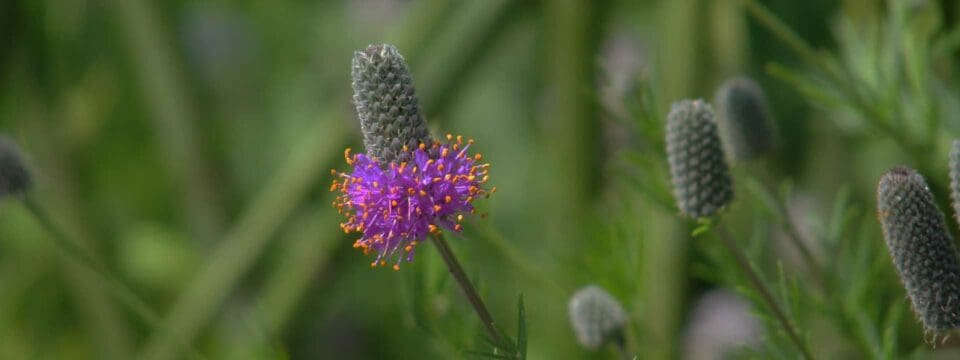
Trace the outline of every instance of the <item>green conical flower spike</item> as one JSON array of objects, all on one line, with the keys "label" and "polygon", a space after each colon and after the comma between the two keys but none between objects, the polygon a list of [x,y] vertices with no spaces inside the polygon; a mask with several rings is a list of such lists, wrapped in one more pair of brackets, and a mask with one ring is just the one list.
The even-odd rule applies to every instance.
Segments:
[{"label": "green conical flower spike", "polygon": [[371,45],[363,51],[355,52],[352,64],[352,86],[354,90],[354,100],[361,125],[366,154],[374,157],[383,164],[408,160],[409,154],[421,144],[431,144],[429,132],[424,118],[421,113],[410,73],[403,58],[392,45]]},{"label": "green conical flower spike", "polygon": [[717,91],[715,102],[717,108],[719,129],[726,149],[732,160],[737,162],[749,160],[771,151],[775,145],[775,128],[770,116],[766,100],[763,91],[758,84],[747,77],[729,79]]},{"label": "green conical flower spike", "polygon": [[711,216],[733,200],[733,188],[720,139],[717,133],[717,128],[712,107],[703,100],[685,100],[673,104],[667,120],[666,137],[667,151],[674,192],[678,206],[685,216],[696,218]]},{"label": "green conical flower spike", "polygon": [[583,347],[595,351],[608,342],[623,342],[623,329],[627,320],[627,315],[620,303],[611,295],[598,286],[592,285],[579,289],[571,298],[569,304],[569,314],[572,326],[578,340]]},{"label": "green conical flower spike", "polygon": [[952,143],[949,162],[949,169],[950,183],[952,206],[954,211],[954,215],[960,225],[960,140],[954,140]]},{"label": "green conical flower spike", "polygon": [[943,214],[936,205],[932,194],[923,177],[913,170],[905,167],[896,167],[885,174],[879,182],[877,199],[878,215],[889,251],[915,311],[927,331],[937,334],[960,327],[960,260],[953,240],[948,231]]},{"label": "green conical flower spike", "polygon": [[22,193],[28,190],[32,184],[32,178],[19,149],[12,139],[0,134],[0,197],[3,197]]}]

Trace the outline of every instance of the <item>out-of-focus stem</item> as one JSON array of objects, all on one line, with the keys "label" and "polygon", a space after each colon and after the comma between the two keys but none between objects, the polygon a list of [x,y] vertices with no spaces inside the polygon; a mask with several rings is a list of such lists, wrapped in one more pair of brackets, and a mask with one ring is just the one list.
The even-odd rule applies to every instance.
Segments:
[{"label": "out-of-focus stem", "polygon": [[124,31],[120,32],[127,45],[147,103],[152,113],[148,117],[156,135],[160,151],[177,184],[182,186],[181,202],[184,207],[184,218],[196,240],[211,241],[220,236],[224,216],[221,212],[215,190],[210,181],[209,171],[202,156],[203,152],[191,122],[192,115],[185,97],[186,88],[182,83],[181,74],[175,66],[176,60],[163,35],[151,4],[143,0],[117,0],[112,3],[116,9],[118,23]]},{"label": "out-of-focus stem", "polygon": [[[76,261],[99,276],[101,281],[116,298],[125,304],[138,316],[157,331],[163,331],[159,315],[128,286],[111,273],[108,268],[93,257],[88,250],[80,246],[59,226],[53,221],[45,210],[29,193],[22,197],[22,201],[27,210],[31,213],[38,222],[51,236],[63,256]],[[194,358],[202,358],[197,351],[189,346],[185,346]]]},{"label": "out-of-focus stem", "polygon": [[450,272],[453,276],[477,314],[480,318],[488,334],[496,344],[504,344],[505,342],[497,328],[491,314],[486,307],[479,294],[467,276],[459,262],[442,235],[434,235],[430,237],[447,265]]},{"label": "out-of-focus stem", "polygon": [[745,274],[763,300],[770,308],[774,315],[781,324],[791,340],[797,347],[805,359],[812,360],[813,356],[806,344],[797,333],[794,327],[784,311],[774,298],[770,290],[760,278],[746,256],[736,243],[732,236],[726,229],[723,224],[717,224],[715,228],[717,234],[721,241],[735,259],[738,265]]},{"label": "out-of-focus stem", "polygon": [[325,164],[329,164],[335,154],[342,154],[335,149],[344,145],[345,122],[338,117],[334,120],[318,122],[316,128],[309,130],[264,188],[251,202],[236,224],[209,257],[211,262],[189,284],[175,303],[167,316],[165,325],[170,331],[155,333],[147,342],[138,359],[174,359],[175,334],[189,343],[213,315],[260,254],[267,242],[313,187],[320,175]]},{"label": "out-of-focus stem", "polygon": [[804,240],[799,230],[799,227],[794,220],[786,204],[786,199],[781,199],[777,196],[775,191],[765,182],[757,178],[756,181],[775,201],[775,209],[783,221],[783,226],[792,244],[797,248],[811,272],[821,283],[825,284],[824,272],[823,267],[813,254],[809,247]]}]

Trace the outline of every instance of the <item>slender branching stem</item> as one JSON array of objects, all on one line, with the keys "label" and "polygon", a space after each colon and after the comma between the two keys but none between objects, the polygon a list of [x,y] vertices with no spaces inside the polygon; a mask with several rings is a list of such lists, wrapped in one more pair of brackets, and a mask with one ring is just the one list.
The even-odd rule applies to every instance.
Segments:
[{"label": "slender branching stem", "polygon": [[630,349],[630,347],[622,333],[621,336],[614,342],[618,354],[620,359],[625,360],[630,360],[634,358]]},{"label": "slender branching stem", "polygon": [[716,232],[721,241],[733,256],[761,297],[763,301],[767,303],[773,313],[785,330],[792,342],[794,342],[805,359],[813,359],[812,353],[797,333],[794,327],[784,311],[774,298],[771,291],[761,279],[749,261],[744,253],[738,246],[732,236],[721,223],[715,226]]},{"label": "slender branching stem", "polygon": [[761,184],[766,192],[775,200],[775,210],[782,219],[784,229],[791,242],[799,252],[810,270],[817,279],[822,281],[826,281],[823,268],[819,261],[817,260],[812,251],[805,241],[799,230],[799,227],[791,215],[786,203],[787,199],[781,199],[770,185],[758,179],[757,182]]},{"label": "slender branching stem", "polygon": [[872,124],[892,138],[915,162],[923,162],[923,147],[913,143],[906,137],[905,133],[895,128],[889,115],[880,111],[877,107],[871,105],[861,92],[855,87],[856,83],[849,72],[835,66],[835,64],[818,55],[814,48],[791,29],[784,22],[755,0],[740,0],[750,14],[805,61],[824,72],[832,84],[842,90],[853,103],[855,109],[861,112]]},{"label": "slender branching stem", "polygon": [[[95,273],[113,296],[130,308],[133,312],[150,326],[156,329],[163,329],[160,316],[141,298],[129,287],[112,274],[108,268],[94,257],[88,249],[84,248],[71,238],[64,229],[55,222],[44,208],[29,194],[24,194],[20,199],[25,207],[36,220],[42,228],[46,230],[63,256],[79,263]],[[185,343],[181,343],[188,352],[192,358],[199,359],[203,358],[198,351]]]},{"label": "slender branching stem", "polygon": [[486,331],[493,341],[497,344],[505,344],[504,340],[499,332],[491,315],[472,283],[467,276],[459,262],[446,241],[442,235],[434,235],[430,237],[436,246],[454,278],[461,288],[484,325]]}]

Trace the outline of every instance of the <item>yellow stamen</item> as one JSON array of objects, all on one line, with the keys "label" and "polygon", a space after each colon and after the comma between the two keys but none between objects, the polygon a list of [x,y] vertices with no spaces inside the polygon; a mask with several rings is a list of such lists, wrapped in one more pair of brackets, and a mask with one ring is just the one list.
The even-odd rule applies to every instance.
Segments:
[{"label": "yellow stamen", "polygon": [[351,148],[346,148],[344,152],[344,156],[346,161],[349,165],[353,165],[353,160],[351,157]]}]

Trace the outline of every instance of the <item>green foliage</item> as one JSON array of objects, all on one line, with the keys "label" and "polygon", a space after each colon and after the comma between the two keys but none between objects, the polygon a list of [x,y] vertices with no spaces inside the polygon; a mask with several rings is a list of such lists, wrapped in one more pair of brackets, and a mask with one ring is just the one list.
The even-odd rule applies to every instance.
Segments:
[{"label": "green foliage", "polygon": [[[191,2],[13,0],[0,15],[0,130],[20,146],[33,174],[32,201],[50,214],[44,226],[16,196],[0,200],[0,358],[181,358],[192,354],[212,358],[433,358],[681,359],[707,340],[687,338],[696,324],[690,305],[712,290],[735,290],[751,310],[725,314],[753,320],[749,341],[721,346],[730,358],[800,358],[801,352],[775,313],[716,235],[725,228],[815,358],[950,358],[956,342],[928,346],[884,242],[875,210],[877,178],[894,164],[906,164],[925,175],[938,207],[948,209],[946,193],[958,182],[947,166],[951,143],[960,133],[960,10],[953,1],[695,0],[563,2],[414,0],[195,3]],[[449,241],[496,321],[512,331],[497,330],[506,343],[491,339],[434,247],[422,246],[415,261],[399,272],[374,270],[336,225],[342,219],[330,205],[328,168],[342,168],[342,149],[378,141],[395,153],[406,143],[394,135],[427,138],[426,118],[435,131],[464,134],[491,164],[491,182],[500,190],[477,210],[490,216],[465,222],[463,234]],[[723,216],[681,220],[680,210],[701,217],[716,209],[678,207],[673,195],[666,133],[669,105],[678,100],[710,97],[730,76],[749,76],[762,88],[780,146],[763,157],[728,170],[729,186],[744,190],[737,199],[725,198]],[[626,316],[622,344],[591,351],[579,346],[567,312],[569,298],[585,284],[599,284],[621,303]],[[404,54],[359,80],[361,90],[394,91],[396,104],[367,105],[368,112],[418,122],[415,134],[392,133],[389,125],[372,138],[351,91],[351,54],[368,44],[394,43]],[[71,242],[59,244],[43,226],[60,228]],[[377,82],[391,74],[398,82],[382,90]]]}]

